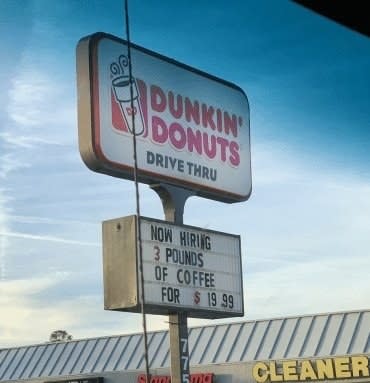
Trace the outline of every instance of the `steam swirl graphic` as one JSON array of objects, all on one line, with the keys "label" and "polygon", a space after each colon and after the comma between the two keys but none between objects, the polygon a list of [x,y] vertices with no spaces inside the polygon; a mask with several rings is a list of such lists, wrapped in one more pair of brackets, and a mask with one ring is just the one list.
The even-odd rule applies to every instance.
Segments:
[{"label": "steam swirl graphic", "polygon": [[128,65],[128,58],[124,55],[120,55],[118,59],[118,62],[115,62],[111,63],[110,68],[111,74],[114,76],[123,75],[125,74],[125,70]]}]

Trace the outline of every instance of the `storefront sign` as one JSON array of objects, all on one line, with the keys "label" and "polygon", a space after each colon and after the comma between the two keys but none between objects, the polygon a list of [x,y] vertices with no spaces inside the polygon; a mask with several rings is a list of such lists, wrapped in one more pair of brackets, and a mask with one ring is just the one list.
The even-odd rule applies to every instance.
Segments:
[{"label": "storefront sign", "polygon": [[[193,190],[199,195],[227,202],[236,202],[248,199],[252,188],[251,173],[249,119],[249,104],[246,95],[240,87],[133,44],[131,50],[133,76],[130,83],[128,65],[127,42],[109,34],[98,33],[80,40],[77,49],[78,109],[80,153],[87,166],[92,170],[123,178],[133,179],[133,150],[132,135],[135,129],[137,140],[138,177],[140,182],[149,183],[165,182]],[[134,115],[134,126],[131,120]]]},{"label": "storefront sign", "polygon": [[315,380],[328,380],[337,379],[370,377],[369,362],[367,356],[361,355],[357,356],[351,356],[320,359],[308,360],[286,360],[279,362],[274,361],[266,362],[258,362],[254,365],[252,373],[255,381],[259,383],[272,382],[279,382]]},{"label": "storefront sign", "polygon": [[[146,312],[155,314],[186,311],[189,317],[222,318],[244,315],[240,242],[240,236],[202,229],[193,226],[177,225],[163,221],[140,217]],[[140,296],[137,285],[138,276],[134,281],[132,275],[137,275],[136,252],[135,241],[137,237],[135,231],[136,215],[103,222],[103,239],[105,300],[107,308],[135,312],[140,309]],[[122,303],[125,297],[131,297],[126,303]],[[127,281],[130,277],[132,282],[129,286]],[[116,291],[122,291],[119,295]]]},{"label": "storefront sign", "polygon": [[[190,377],[190,383],[213,383],[213,378],[214,374],[212,373],[200,373],[196,374],[191,374]],[[150,383],[171,383],[171,377],[167,375],[155,375],[150,377]],[[146,375],[142,374],[138,376],[137,383],[146,383]]]}]

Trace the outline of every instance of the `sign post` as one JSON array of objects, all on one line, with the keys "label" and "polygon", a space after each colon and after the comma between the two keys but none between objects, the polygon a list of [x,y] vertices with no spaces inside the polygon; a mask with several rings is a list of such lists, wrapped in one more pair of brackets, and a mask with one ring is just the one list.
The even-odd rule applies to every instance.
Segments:
[{"label": "sign post", "polygon": [[188,338],[187,317],[186,313],[177,313],[169,316],[170,351],[171,359],[171,382],[176,383],[189,383],[190,381],[189,355]]},{"label": "sign post", "polygon": [[[186,312],[180,312],[178,313],[169,315],[170,352],[171,358],[171,383],[190,383],[190,366],[188,340],[187,316]],[[166,220],[178,224],[183,224],[183,214],[186,201],[193,193],[185,189],[179,188],[169,185],[160,184],[152,187],[157,193],[161,199]]]},{"label": "sign post", "polygon": [[[132,181],[137,167],[137,181],[148,184],[161,198],[166,222],[132,216],[103,222],[104,298],[105,309],[134,312],[144,311],[152,314],[169,315],[169,323],[172,383],[190,383],[187,317],[220,318],[244,315],[241,263],[240,236],[221,233],[183,225],[184,206],[188,198],[194,195],[229,203],[241,202],[248,199],[252,190],[249,122],[249,104],[246,94],[239,86],[134,44],[130,44],[130,63],[135,72],[129,73],[128,45],[126,41],[104,33],[97,33],[80,39],[77,48],[77,73],[79,146],[82,159],[91,170]],[[137,227],[145,229],[142,276],[149,287],[143,300],[139,292],[137,234]],[[136,135],[138,146],[132,145],[132,133]]]}]

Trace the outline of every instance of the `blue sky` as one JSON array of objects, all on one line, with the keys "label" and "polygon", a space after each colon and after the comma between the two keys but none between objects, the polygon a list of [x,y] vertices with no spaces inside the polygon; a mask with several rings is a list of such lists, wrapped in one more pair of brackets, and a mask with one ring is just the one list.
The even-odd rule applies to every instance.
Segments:
[{"label": "blue sky", "polygon": [[[237,84],[247,93],[250,105],[253,193],[248,201],[231,205],[194,197],[186,203],[184,219],[187,224],[241,235],[243,260],[246,319],[263,318],[369,308],[370,188],[370,39],[288,1],[196,1],[191,7],[187,1],[135,1],[129,1],[132,42]],[[79,155],[77,133],[76,66],[75,46],[81,37],[101,31],[125,38],[123,1],[93,1],[1,0],[0,5],[0,45],[2,49],[0,71],[0,347],[46,341],[53,330],[63,328],[76,338],[142,331],[138,315],[103,311],[101,221],[135,213],[134,183],[91,172],[84,164]],[[142,215],[163,219],[161,201],[145,184],[140,188]],[[149,329],[167,328],[167,317],[149,316]],[[190,326],[207,322],[191,319]]]}]

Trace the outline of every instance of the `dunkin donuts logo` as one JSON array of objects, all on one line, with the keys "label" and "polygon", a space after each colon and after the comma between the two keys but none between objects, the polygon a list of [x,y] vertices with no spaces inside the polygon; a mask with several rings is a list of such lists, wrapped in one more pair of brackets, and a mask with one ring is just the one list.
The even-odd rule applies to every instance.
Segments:
[{"label": "dunkin donuts logo", "polygon": [[[112,82],[112,90],[111,94],[112,106],[112,119],[113,125],[118,131],[127,132],[133,134],[135,129],[135,135],[141,135],[145,136],[147,131],[146,127],[147,125],[143,115],[137,82],[135,78],[131,77],[131,85],[130,82],[130,77],[128,74],[128,58],[124,55],[120,55],[117,62],[111,63],[110,67]],[[134,118],[134,127],[133,124],[133,116]]]},{"label": "dunkin donuts logo", "polygon": [[135,134],[141,138],[148,139],[156,145],[168,145],[177,152],[188,152],[207,160],[212,160],[227,164],[235,168],[239,167],[241,161],[239,140],[240,130],[245,122],[242,117],[222,108],[222,105],[210,105],[204,100],[199,100],[188,95],[181,94],[171,89],[164,89],[156,84],[149,84],[138,78],[132,78],[131,83],[128,74],[128,58],[122,54],[116,62],[110,63],[111,81],[112,124],[115,131],[122,134],[133,134],[134,130],[131,117],[135,116]]}]

